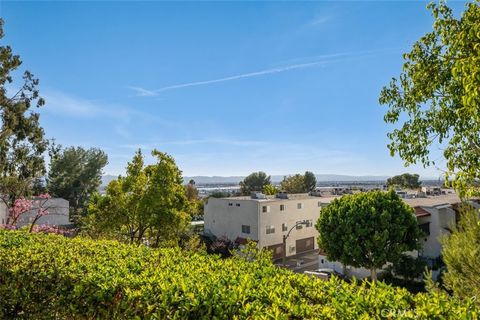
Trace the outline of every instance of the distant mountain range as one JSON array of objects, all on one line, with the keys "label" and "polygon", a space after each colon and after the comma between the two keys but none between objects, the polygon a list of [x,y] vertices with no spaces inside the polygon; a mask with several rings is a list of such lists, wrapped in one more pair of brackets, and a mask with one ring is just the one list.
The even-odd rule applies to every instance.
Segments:
[{"label": "distant mountain range", "polygon": [[[316,174],[317,182],[348,182],[371,181],[386,181],[390,176],[350,176],[346,175],[326,174]],[[245,178],[245,176],[230,176],[226,177],[222,176],[193,176],[189,177],[184,177],[184,181],[188,182],[191,178],[198,184],[212,184],[219,183],[224,184],[229,183],[233,183],[237,184]],[[277,183],[282,181],[285,175],[271,175],[271,179],[273,183]]]},{"label": "distant mountain range", "polygon": [[[384,182],[391,176],[374,176],[370,175],[364,176],[336,175],[338,174],[316,174],[317,182]],[[245,178],[245,176],[185,176],[183,181],[187,182],[192,179],[198,184],[237,184]],[[102,184],[100,188],[102,190],[111,181],[117,178],[117,176],[111,175],[104,175],[102,178]],[[271,179],[273,183],[278,183],[282,181],[285,175],[272,175]],[[421,179],[424,181],[435,180],[438,179],[426,177]]]}]

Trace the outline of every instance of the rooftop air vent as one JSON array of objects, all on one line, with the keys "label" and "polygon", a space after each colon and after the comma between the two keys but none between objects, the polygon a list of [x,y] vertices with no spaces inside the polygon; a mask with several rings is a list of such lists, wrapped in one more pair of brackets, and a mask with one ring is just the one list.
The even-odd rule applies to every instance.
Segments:
[{"label": "rooftop air vent", "polygon": [[264,194],[260,192],[252,192],[251,194],[251,198],[254,199],[266,199],[266,198],[265,194]]},{"label": "rooftop air vent", "polygon": [[288,194],[285,192],[280,192],[278,193],[277,193],[275,197],[279,199],[288,199]]}]

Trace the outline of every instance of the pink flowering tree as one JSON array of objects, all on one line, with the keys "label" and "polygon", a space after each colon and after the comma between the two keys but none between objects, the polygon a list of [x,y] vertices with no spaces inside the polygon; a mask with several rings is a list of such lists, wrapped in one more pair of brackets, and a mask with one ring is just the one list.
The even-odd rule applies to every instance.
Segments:
[{"label": "pink flowering tree", "polygon": [[46,193],[38,196],[32,200],[23,198],[19,198],[15,200],[13,206],[9,210],[9,216],[7,219],[7,228],[12,229],[16,229],[17,224],[20,217],[25,214],[35,209],[35,215],[31,219],[31,224],[29,229],[29,233],[34,231],[39,228],[34,228],[37,221],[42,217],[48,214],[48,209],[49,209],[46,205],[51,196]]}]

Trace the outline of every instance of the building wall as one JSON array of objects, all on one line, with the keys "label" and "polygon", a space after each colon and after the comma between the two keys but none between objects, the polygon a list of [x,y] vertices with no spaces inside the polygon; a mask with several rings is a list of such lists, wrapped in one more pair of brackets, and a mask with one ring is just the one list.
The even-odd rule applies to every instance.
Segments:
[{"label": "building wall", "polygon": [[[66,225],[70,224],[69,217],[69,203],[67,200],[60,198],[51,198],[46,201],[42,208],[48,208],[48,214],[42,217],[37,220],[36,225],[53,225],[57,226]],[[36,216],[38,207],[34,206],[30,211],[23,214],[20,217],[17,221],[17,227],[21,228],[22,227],[31,224],[35,216]]]},{"label": "building wall", "polygon": [[[345,269],[341,263],[337,261],[329,261],[325,254],[319,254],[319,268],[325,268],[332,269],[341,274],[345,274],[348,277],[354,277],[358,279],[362,279],[365,278],[370,277],[371,273],[370,270],[363,268],[356,268],[348,265]],[[377,270],[378,275],[382,273],[382,270]]]},{"label": "building wall", "polygon": [[8,210],[6,205],[1,201],[0,202],[0,224],[6,224],[8,215]]},{"label": "building wall", "polygon": [[449,233],[448,228],[451,227],[451,224],[455,223],[455,211],[451,207],[447,206],[440,206],[436,207],[421,207],[432,215],[428,217],[423,217],[419,218],[419,224],[426,222],[430,222],[430,235],[422,239],[422,248],[419,253],[420,256],[428,258],[436,258],[440,256],[442,250],[441,237]]},{"label": "building wall", "polygon": [[[319,202],[321,202],[321,198],[314,198],[296,199],[283,199],[263,201],[259,201],[260,208],[259,225],[260,225],[259,244],[262,248],[283,243],[283,237],[298,221],[311,220],[312,223],[310,227],[302,225],[300,229],[293,229],[290,234],[286,242],[286,252],[287,256],[293,255],[297,253],[296,246],[296,240],[314,237],[314,248],[318,249],[317,239],[318,233],[314,226],[320,215],[320,211]],[[267,226],[273,226],[276,232],[269,234],[266,233]],[[286,224],[287,230],[282,232],[282,224]],[[263,206],[269,207],[268,212],[263,212]],[[286,206],[284,211],[279,210],[281,205]],[[299,210],[297,206],[300,203],[303,207]]]},{"label": "building wall", "polygon": [[[255,201],[231,198],[216,198],[210,197],[205,206],[204,220],[206,233],[210,233],[218,237],[226,236],[229,239],[234,240],[238,237],[247,238],[258,241],[258,221],[259,209],[258,205]],[[250,226],[250,234],[244,233],[242,231],[242,225]]]},{"label": "building wall", "polygon": [[[225,236],[234,241],[237,237],[248,238],[258,241],[259,247],[267,247],[282,244],[284,235],[295,225],[297,221],[310,220],[312,224],[308,227],[302,224],[301,229],[293,229],[290,234],[287,240],[287,256],[293,255],[297,254],[296,241],[300,239],[304,239],[313,237],[313,248],[318,249],[317,239],[318,233],[314,226],[319,217],[320,213],[322,199],[315,197],[301,197],[298,199],[271,199],[265,200],[244,198],[246,199],[233,198],[210,198],[205,207],[205,213],[204,217],[205,225],[205,232],[210,233],[218,237]],[[242,232],[242,225],[246,225],[250,226],[250,234],[246,234]],[[267,234],[267,226],[273,227],[275,232]],[[282,224],[286,224],[287,230],[282,232]],[[300,202],[302,208],[297,208]],[[284,211],[280,210],[283,205]]]}]

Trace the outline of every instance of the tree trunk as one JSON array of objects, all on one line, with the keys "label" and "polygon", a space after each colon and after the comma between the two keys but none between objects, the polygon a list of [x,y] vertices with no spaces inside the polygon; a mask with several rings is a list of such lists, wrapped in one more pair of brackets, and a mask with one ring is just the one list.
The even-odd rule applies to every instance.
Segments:
[{"label": "tree trunk", "polygon": [[373,267],[369,270],[371,270],[371,280],[374,284],[377,280],[377,271],[375,267]]}]

